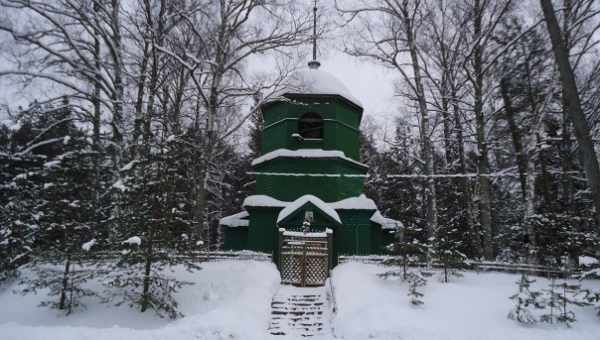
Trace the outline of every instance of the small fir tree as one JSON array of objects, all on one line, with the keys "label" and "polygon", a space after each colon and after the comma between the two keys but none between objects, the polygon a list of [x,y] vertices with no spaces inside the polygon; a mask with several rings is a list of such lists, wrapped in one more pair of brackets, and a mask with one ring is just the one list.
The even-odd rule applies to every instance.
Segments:
[{"label": "small fir tree", "polygon": [[409,296],[409,302],[414,306],[419,306],[424,304],[423,299],[424,294],[419,291],[419,288],[424,287],[426,284],[427,280],[417,273],[413,272],[407,273],[407,281],[409,286],[409,290],[407,295]]},{"label": "small fir tree", "polygon": [[547,312],[540,317],[540,321],[543,322],[552,324],[556,323],[557,319],[557,312],[560,307],[558,296],[556,289],[555,279],[553,277],[548,289],[542,289],[545,295],[544,300],[544,304],[547,310]]},{"label": "small fir tree", "polygon": [[51,300],[43,301],[40,305],[63,310],[68,315],[77,307],[83,306],[80,299],[97,293],[84,287],[84,283],[98,274],[97,267],[88,263],[85,269],[81,266],[82,254],[91,249],[91,243],[86,249],[82,249],[83,244],[93,239],[96,225],[94,204],[95,198],[92,190],[94,179],[94,154],[83,133],[79,131],[69,118],[70,114],[69,107],[65,106],[58,109],[46,111],[42,121],[47,123],[47,128],[39,127],[42,131],[36,138],[46,140],[51,147],[45,148],[44,155],[46,160],[37,171],[40,188],[38,209],[39,213],[35,247],[31,255],[31,261],[26,267],[31,275],[24,275],[20,281],[23,294],[34,293],[41,289],[48,289]]},{"label": "small fir tree", "polygon": [[42,203],[41,192],[41,166],[46,156],[33,153],[28,150],[28,146],[35,136],[32,125],[30,121],[15,121],[10,127],[0,123],[0,282],[15,278],[18,274],[17,268],[30,260],[39,227],[39,220],[41,216],[39,207]]},{"label": "small fir tree", "polygon": [[[581,289],[580,285],[572,284],[564,282],[557,284],[553,279],[550,284],[550,288],[546,290],[548,303],[547,304],[550,309],[550,314],[545,314],[543,317],[543,321],[550,323],[562,323],[569,327],[576,321],[576,314],[569,308],[573,305],[578,306],[584,306],[589,305],[589,303],[584,296],[583,292]],[[553,314],[556,309],[557,315]]]},{"label": "small fir tree", "polygon": [[443,268],[443,275],[442,279],[445,284],[449,281],[449,275],[461,276],[457,269],[465,268],[467,258],[460,250],[463,246],[463,242],[458,228],[456,228],[451,224],[446,225],[440,225],[431,239],[432,253],[436,260],[442,264]]},{"label": "small fir tree", "polygon": [[[412,224],[406,224],[396,232],[396,242],[389,245],[387,249],[390,253],[401,256],[402,279],[406,281],[408,272],[407,267],[413,260],[418,258],[426,253],[426,246],[419,241],[419,235],[422,231],[422,229],[416,226]],[[386,264],[391,264],[391,260]]]},{"label": "small fir tree", "polygon": [[538,321],[531,311],[531,307],[538,308],[543,308],[543,305],[541,301],[541,292],[531,290],[531,284],[535,282],[535,280],[529,279],[526,274],[523,273],[519,281],[516,282],[519,288],[519,292],[511,296],[510,298],[514,303],[513,309],[509,312],[508,317],[509,319],[518,321],[519,323],[528,324],[533,324]]},{"label": "small fir tree", "polygon": [[188,283],[169,273],[173,266],[181,264],[192,270],[198,267],[183,260],[180,255],[195,248],[202,243],[198,233],[194,232],[194,225],[185,210],[187,199],[185,189],[187,184],[184,172],[177,161],[177,145],[167,140],[166,142],[147,145],[144,154],[121,169],[121,179],[112,185],[118,199],[119,219],[114,220],[112,247],[122,252],[118,262],[112,266],[109,278],[105,280],[107,300],[119,305],[124,304],[139,308],[141,312],[152,310],[161,317],[177,318],[183,316],[178,310],[178,303],[174,296],[175,292]]}]

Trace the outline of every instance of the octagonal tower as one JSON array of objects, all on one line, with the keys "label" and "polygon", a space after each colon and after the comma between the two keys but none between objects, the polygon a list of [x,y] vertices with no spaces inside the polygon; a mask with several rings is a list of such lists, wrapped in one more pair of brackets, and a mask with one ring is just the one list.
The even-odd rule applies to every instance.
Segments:
[{"label": "octagonal tower", "polygon": [[369,167],[359,161],[359,128],[363,112],[362,105],[338,79],[319,68],[318,62],[312,61],[308,69],[297,73],[292,76],[288,86],[277,96],[260,106],[264,123],[262,133],[261,156],[252,161],[253,173],[256,177],[256,194],[246,198],[243,205],[244,212],[221,219],[220,223],[225,229],[225,249],[245,249],[271,253],[277,257],[277,235],[279,229],[300,230],[304,220],[310,219],[312,231],[333,230],[334,255],[347,254],[352,255],[382,253],[386,244],[392,241],[394,232],[401,226],[400,222],[385,218],[380,214],[374,202],[363,195],[363,184]]}]

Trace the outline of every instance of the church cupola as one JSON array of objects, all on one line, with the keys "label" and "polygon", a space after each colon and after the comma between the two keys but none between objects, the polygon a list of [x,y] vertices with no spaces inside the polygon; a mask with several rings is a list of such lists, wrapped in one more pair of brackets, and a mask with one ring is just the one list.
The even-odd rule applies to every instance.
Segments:
[{"label": "church cupola", "polygon": [[353,96],[346,86],[331,74],[319,68],[310,68],[294,73],[280,92],[278,96],[264,104],[261,108],[264,122],[262,152],[265,153],[279,149],[303,149],[308,148],[328,150],[339,150],[345,153],[348,157],[358,160],[359,150],[359,127],[363,111],[361,102]]}]

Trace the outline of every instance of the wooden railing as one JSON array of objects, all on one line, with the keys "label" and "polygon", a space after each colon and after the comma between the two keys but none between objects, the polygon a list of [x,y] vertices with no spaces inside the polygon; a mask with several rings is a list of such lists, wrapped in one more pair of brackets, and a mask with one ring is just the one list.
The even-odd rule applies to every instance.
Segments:
[{"label": "wooden railing", "polygon": [[[532,275],[552,277],[566,277],[572,275],[577,274],[578,270],[550,266],[519,263],[513,263],[489,261],[467,261],[464,266],[465,269],[472,270],[479,272],[484,271],[494,271],[516,273],[527,273]],[[375,255],[377,256],[339,256],[339,263],[352,262],[358,262],[371,264],[402,263],[402,258],[395,256]],[[442,268],[444,264],[437,262],[433,262],[428,264],[424,262],[410,262],[407,266],[424,268],[428,267],[433,268]]]},{"label": "wooden railing", "polygon": [[[248,251],[193,251],[173,255],[169,255],[169,258],[176,260],[197,262],[216,261],[227,260],[232,259],[246,261],[260,261],[271,262],[272,258],[271,254]],[[84,261],[89,260],[114,260],[118,259],[122,256],[119,252],[109,251],[99,251],[90,253],[89,255],[85,253],[79,254],[80,259]],[[156,256],[161,256],[160,252],[155,252]]]}]

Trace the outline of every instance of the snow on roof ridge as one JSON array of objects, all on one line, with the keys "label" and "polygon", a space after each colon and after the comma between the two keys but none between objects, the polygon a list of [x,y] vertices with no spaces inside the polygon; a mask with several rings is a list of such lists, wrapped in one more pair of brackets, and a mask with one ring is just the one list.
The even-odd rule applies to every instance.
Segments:
[{"label": "snow on roof ridge", "polygon": [[309,69],[301,70],[295,73],[290,76],[288,85],[280,92],[280,96],[286,94],[309,94],[332,95],[338,95],[348,100],[359,107],[363,108],[363,105],[360,100],[353,96],[349,89],[337,78],[329,72],[319,69]]},{"label": "snow on roof ridge", "polygon": [[[333,202],[327,203],[331,207],[336,210],[378,210],[375,202],[364,194],[360,194],[359,196],[348,197],[348,198]],[[294,202],[278,200],[268,195],[249,195],[244,201],[242,206],[244,207],[248,206],[259,207],[286,207]]]},{"label": "snow on roof ridge", "polygon": [[373,214],[370,219],[370,221],[371,221],[380,225],[381,225],[382,229],[395,229],[402,228],[403,226],[402,222],[389,218],[383,216],[379,210],[378,210],[373,213]]},{"label": "snow on roof ridge", "polygon": [[377,207],[374,201],[366,196],[365,194],[360,194],[362,195],[347,198],[336,202],[329,203],[334,209],[339,210],[337,209],[344,210],[377,210]]},{"label": "snow on roof ridge", "polygon": [[284,229],[283,234],[283,235],[288,236],[302,237],[317,238],[327,237],[327,232],[308,232],[308,233],[293,231],[288,231]]},{"label": "snow on roof ridge", "polygon": [[283,220],[298,209],[307,203],[311,203],[323,212],[336,221],[341,224],[341,220],[339,216],[335,210],[328,204],[323,201],[319,198],[313,195],[308,194],[300,197],[288,205],[282,210],[280,212],[277,219],[277,224]]},{"label": "snow on roof ridge", "polygon": [[280,148],[267,153],[253,160],[251,164],[253,166],[269,161],[273,159],[281,157],[300,158],[338,158],[346,160],[363,167],[369,167],[363,163],[357,161],[346,156],[344,152],[339,150],[308,149],[301,149],[293,150],[282,148]]},{"label": "snow on roof ridge", "polygon": [[228,216],[224,217],[219,220],[219,225],[222,225],[230,227],[245,227],[249,226],[249,220],[243,219],[248,217],[250,217],[249,216],[248,212],[244,211]]}]

